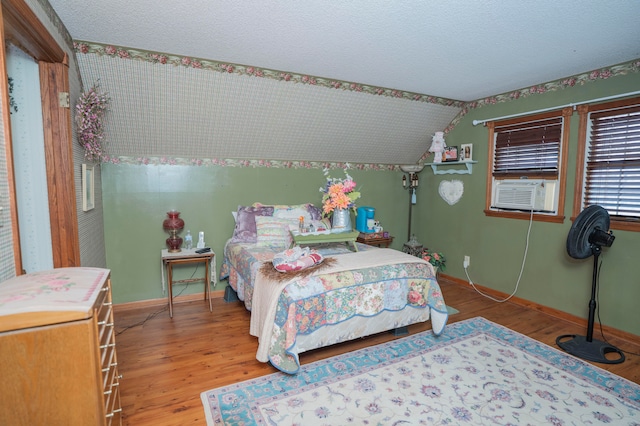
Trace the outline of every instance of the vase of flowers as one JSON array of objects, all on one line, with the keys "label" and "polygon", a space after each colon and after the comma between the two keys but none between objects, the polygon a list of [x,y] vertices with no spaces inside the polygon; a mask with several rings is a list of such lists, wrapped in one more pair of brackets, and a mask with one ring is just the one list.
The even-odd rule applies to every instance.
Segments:
[{"label": "vase of flowers", "polygon": [[349,209],[334,209],[332,217],[332,228],[333,232],[352,232],[351,213]]},{"label": "vase of flowers", "polygon": [[110,100],[107,94],[98,90],[98,85],[96,84],[87,92],[81,95],[75,109],[75,119],[77,127],[77,135],[79,144],[85,149],[85,159],[89,161],[100,161],[104,154],[104,136],[103,121]]},{"label": "vase of flowers", "polygon": [[355,202],[360,196],[360,192],[356,191],[356,183],[348,173],[348,167],[344,170],[345,178],[332,178],[327,167],[323,171],[326,178],[326,185],[319,190],[324,194],[322,199],[323,215],[325,218],[332,214],[332,232],[349,232],[352,230],[351,219],[351,210],[355,211],[356,206]]},{"label": "vase of flowers", "polygon": [[424,248],[422,254],[422,258],[433,266],[437,276],[440,271],[444,271],[446,268],[446,259],[443,254],[439,252],[433,251],[427,248]]}]

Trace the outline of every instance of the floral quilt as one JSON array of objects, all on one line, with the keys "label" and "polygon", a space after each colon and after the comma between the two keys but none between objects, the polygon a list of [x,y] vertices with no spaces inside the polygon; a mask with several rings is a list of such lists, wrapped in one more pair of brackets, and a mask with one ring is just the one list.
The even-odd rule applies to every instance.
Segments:
[{"label": "floral quilt", "polygon": [[[429,263],[410,262],[350,270],[326,274],[320,272],[289,283],[282,291],[279,297],[271,341],[269,345],[269,360],[276,368],[291,374],[299,369],[298,354],[291,350],[295,344],[297,336],[311,333],[325,326],[338,324],[356,316],[373,317],[384,311],[399,311],[408,307],[414,309],[429,309],[446,314],[446,306],[432,267]],[[258,269],[263,262],[272,260],[274,252],[268,248],[247,244],[233,244],[225,247],[225,259],[220,278],[229,278],[229,283],[238,293],[239,298],[243,300],[247,309],[251,310],[253,290],[252,284]],[[325,257],[348,252],[347,248],[333,246],[319,249]],[[363,251],[378,248],[361,245]]]},{"label": "floral quilt", "polygon": [[[271,262],[276,252],[273,248],[266,246],[258,246],[254,243],[233,243],[228,240],[224,250],[224,258],[220,273],[220,280],[228,279],[229,285],[237,292],[239,299],[243,301],[247,309],[251,312],[253,291],[253,283],[258,270],[264,262]],[[322,244],[312,247],[325,257],[332,255],[343,254],[351,252],[351,248],[343,244]],[[358,244],[359,251],[371,250],[376,248],[362,244]]]}]

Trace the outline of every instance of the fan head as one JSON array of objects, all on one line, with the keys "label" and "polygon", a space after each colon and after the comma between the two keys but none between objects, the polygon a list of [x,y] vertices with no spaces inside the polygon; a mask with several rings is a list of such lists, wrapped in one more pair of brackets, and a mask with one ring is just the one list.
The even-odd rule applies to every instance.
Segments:
[{"label": "fan head", "polygon": [[573,223],[569,232],[566,245],[568,254],[572,257],[578,259],[588,258],[594,254],[594,247],[610,247],[615,238],[609,231],[610,220],[608,212],[599,205],[593,205],[586,208],[581,212]]}]

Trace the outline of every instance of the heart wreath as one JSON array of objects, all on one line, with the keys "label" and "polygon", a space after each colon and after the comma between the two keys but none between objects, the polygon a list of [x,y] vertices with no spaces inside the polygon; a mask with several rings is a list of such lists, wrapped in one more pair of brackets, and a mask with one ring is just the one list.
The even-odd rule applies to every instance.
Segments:
[{"label": "heart wreath", "polygon": [[439,186],[439,193],[443,200],[447,202],[449,205],[453,205],[457,203],[463,195],[464,189],[463,182],[459,180],[455,180],[449,181],[443,180]]}]

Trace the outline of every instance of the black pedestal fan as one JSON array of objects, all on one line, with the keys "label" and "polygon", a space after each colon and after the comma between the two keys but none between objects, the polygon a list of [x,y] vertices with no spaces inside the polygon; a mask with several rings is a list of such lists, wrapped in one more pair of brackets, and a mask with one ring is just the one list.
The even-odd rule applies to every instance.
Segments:
[{"label": "black pedestal fan", "polygon": [[[571,335],[559,336],[556,340],[556,344],[565,351],[580,358],[600,363],[613,364],[622,363],[625,359],[624,353],[617,348],[607,343],[593,339],[594,318],[596,307],[596,295],[598,272],[598,260],[603,246],[610,247],[615,238],[609,230],[610,221],[608,212],[600,206],[594,204],[584,209],[575,220],[569,232],[566,243],[568,255],[579,260],[594,256],[591,298],[589,304],[589,310],[587,336]],[[618,357],[607,358],[607,354],[616,353]]]}]

